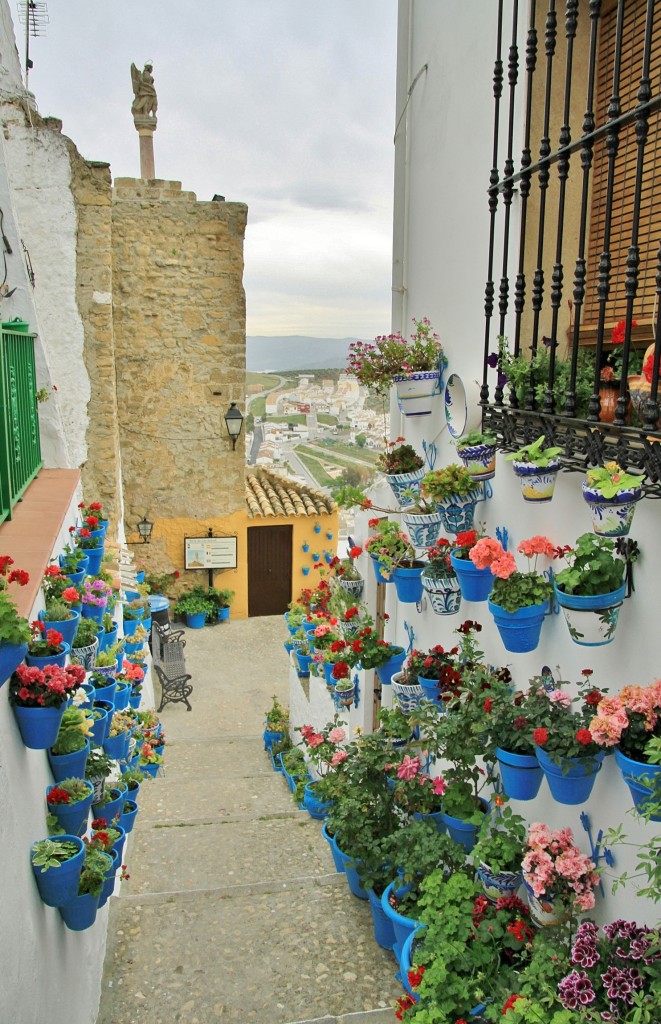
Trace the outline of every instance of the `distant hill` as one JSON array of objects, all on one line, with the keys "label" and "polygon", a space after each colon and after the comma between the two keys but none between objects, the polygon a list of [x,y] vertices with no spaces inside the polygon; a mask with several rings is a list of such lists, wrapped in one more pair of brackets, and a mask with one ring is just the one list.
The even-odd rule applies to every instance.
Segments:
[{"label": "distant hill", "polygon": [[302,336],[253,336],[246,338],[246,367],[248,371],[259,372],[297,370],[308,370],[326,368],[343,368],[346,364],[348,348],[354,338],[335,339],[329,338],[313,338]]}]

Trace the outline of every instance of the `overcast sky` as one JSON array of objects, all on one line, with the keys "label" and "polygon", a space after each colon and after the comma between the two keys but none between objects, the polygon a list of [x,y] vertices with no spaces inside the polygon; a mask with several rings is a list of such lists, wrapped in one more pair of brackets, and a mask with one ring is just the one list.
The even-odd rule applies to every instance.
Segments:
[{"label": "overcast sky", "polygon": [[[139,176],[138,136],[132,124],[130,65],[153,61],[158,100],[158,127],[154,136],[156,176],[176,180],[205,201],[217,193],[249,205],[245,251],[248,334],[298,334],[322,337],[370,337],[389,330],[397,0],[139,0],[47,0],[49,22],[42,37],[30,41],[33,69],[28,80],[42,115],[61,117],[64,131],[87,159],[110,161],[113,176]],[[10,0],[21,55],[24,47],[15,0]]]}]

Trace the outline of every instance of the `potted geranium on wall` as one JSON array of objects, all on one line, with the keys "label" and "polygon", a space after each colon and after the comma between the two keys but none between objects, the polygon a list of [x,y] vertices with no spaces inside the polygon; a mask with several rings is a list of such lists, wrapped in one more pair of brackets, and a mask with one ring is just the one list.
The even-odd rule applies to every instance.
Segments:
[{"label": "potted geranium on wall", "polygon": [[30,628],[26,619],[19,615],[14,601],[8,590],[8,586],[13,583],[23,586],[29,582],[29,575],[26,571],[9,568],[15,563],[9,555],[0,556],[0,686],[3,685],[23,659],[27,650],[27,644],[30,637]]},{"label": "potted geranium on wall", "polygon": [[565,828],[553,831],[546,824],[535,823],[530,826],[527,841],[527,850],[522,862],[525,886],[527,891],[533,920],[540,926],[551,926],[561,923],[577,912],[591,910],[595,905],[594,890],[600,880],[593,861],[574,844],[572,830]]},{"label": "potted geranium on wall", "polygon": [[81,666],[69,665],[64,668],[49,663],[42,669],[19,665],[9,682],[9,698],[24,744],[31,749],[48,749],[55,742],[64,710],[71,695],[85,678],[85,671]]},{"label": "potted geranium on wall", "polygon": [[[554,587],[556,599],[562,608],[572,640],[581,646],[599,646],[612,642],[626,590],[625,575],[627,563],[618,554],[615,540],[587,533],[578,538],[574,548],[567,546],[558,550],[558,554],[567,561],[568,565],[554,576]],[[630,561],[635,561],[635,554],[629,554]]]},{"label": "potted geranium on wall", "polygon": [[477,483],[494,478],[496,469],[496,449],[497,439],[495,435],[487,431],[472,430],[454,442],[457,452],[469,474]]},{"label": "potted geranium on wall", "polygon": [[408,536],[401,531],[396,523],[387,519],[371,519],[368,524],[374,532],[365,543],[365,549],[373,558],[373,562],[378,581],[387,582],[392,578],[395,583],[399,600],[404,603],[416,603],[422,596],[421,574],[425,563],[416,558],[416,551]]},{"label": "potted geranium on wall", "polygon": [[488,607],[493,616],[506,650],[516,653],[529,652],[537,648],[544,618],[549,608],[549,600],[553,592],[553,584],[536,571],[537,562],[540,555],[549,558],[555,556],[556,548],[547,537],[539,535],[520,542],[516,550],[526,556],[529,564],[534,559],[532,570],[523,573],[517,570],[515,559],[511,552],[506,552],[499,541],[488,538],[479,539],[470,552],[470,559],[478,569],[490,568],[495,580],[488,601]]},{"label": "potted geranium on wall", "polygon": [[428,597],[435,614],[444,615],[456,614],[459,610],[461,603],[461,592],[459,582],[451,562],[450,553],[451,542],[446,538],[439,538],[434,545],[427,548],[427,563],[421,575],[422,586]]},{"label": "potted geranium on wall", "polygon": [[347,372],[355,376],[361,384],[385,398],[389,393],[392,383],[396,385],[400,409],[406,415],[422,415],[431,413],[432,398],[440,393],[442,373],[447,361],[438,335],[434,333],[428,318],[412,319],[416,331],[406,340],[399,332],[385,336],[378,336],[373,343],[358,341],[350,344]]},{"label": "potted geranium on wall", "polygon": [[386,442],[384,450],[380,455],[377,461],[377,468],[385,475],[389,485],[399,505],[409,503],[408,496],[419,491],[419,483],[425,473],[425,461],[415,450],[412,445],[406,442],[404,437],[400,436],[392,440]]}]

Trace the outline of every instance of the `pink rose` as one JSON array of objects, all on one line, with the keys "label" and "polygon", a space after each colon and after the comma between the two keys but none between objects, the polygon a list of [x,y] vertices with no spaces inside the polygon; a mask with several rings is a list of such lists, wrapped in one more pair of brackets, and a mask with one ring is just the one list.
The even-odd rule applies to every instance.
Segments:
[{"label": "pink rose", "polygon": [[347,759],[347,755],[346,751],[342,750],[337,750],[333,755],[330,763],[332,767],[336,767],[340,764]]},{"label": "pink rose", "polygon": [[346,735],[345,730],[340,727],[335,727],[329,732],[328,737],[329,742],[333,744],[338,744],[346,739]]}]

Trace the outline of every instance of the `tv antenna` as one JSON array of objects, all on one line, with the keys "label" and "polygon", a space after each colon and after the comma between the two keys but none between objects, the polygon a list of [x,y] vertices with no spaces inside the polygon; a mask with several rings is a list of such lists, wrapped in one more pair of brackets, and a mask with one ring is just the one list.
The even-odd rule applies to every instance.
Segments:
[{"label": "tv antenna", "polygon": [[50,22],[46,3],[39,0],[19,0],[18,6],[19,22],[25,26],[25,83],[27,89],[29,69],[33,67],[33,63],[29,56],[30,36],[37,37],[45,34],[45,26]]}]

